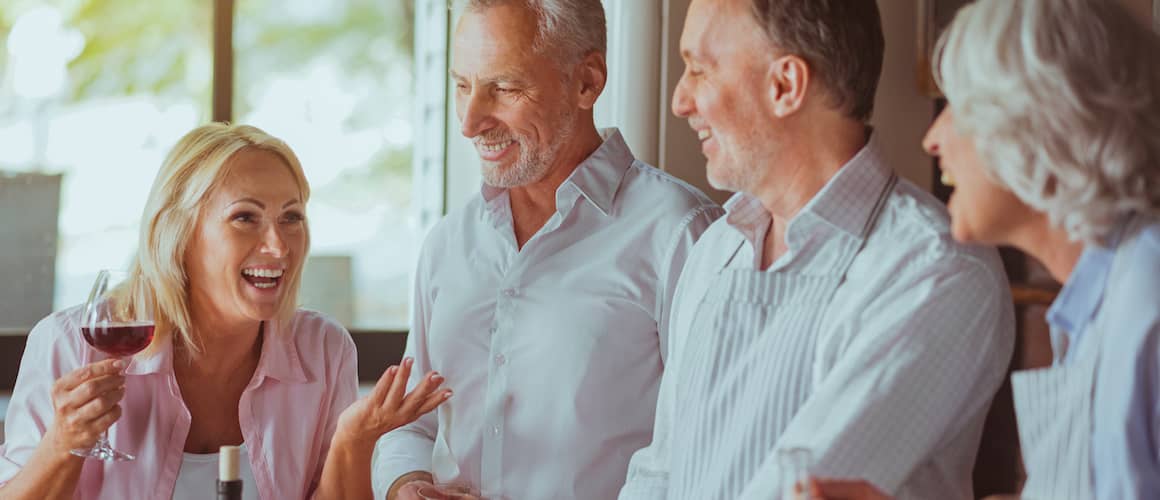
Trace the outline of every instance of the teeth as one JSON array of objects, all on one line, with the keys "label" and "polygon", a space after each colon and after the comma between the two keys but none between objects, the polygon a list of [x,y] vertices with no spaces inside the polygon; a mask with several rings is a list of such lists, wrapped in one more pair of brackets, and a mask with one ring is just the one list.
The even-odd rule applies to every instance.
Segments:
[{"label": "teeth", "polygon": [[507,147],[514,141],[506,141],[506,142],[491,144],[487,144],[479,143],[478,146],[480,149],[486,152],[495,153],[503,151]]},{"label": "teeth", "polygon": [[267,289],[275,287],[277,284],[272,282],[270,283],[252,283],[252,286],[263,289]]},{"label": "teeth", "polygon": [[702,129],[704,130],[699,130],[697,131],[699,140],[703,140],[707,139],[711,136],[711,132],[707,129]]},{"label": "teeth", "polygon": [[244,269],[243,274],[256,277],[271,278],[280,278],[283,274],[284,271],[280,269]]},{"label": "teeth", "polygon": [[946,171],[943,171],[940,178],[940,182],[944,185],[950,187],[954,187],[954,180],[950,173]]}]

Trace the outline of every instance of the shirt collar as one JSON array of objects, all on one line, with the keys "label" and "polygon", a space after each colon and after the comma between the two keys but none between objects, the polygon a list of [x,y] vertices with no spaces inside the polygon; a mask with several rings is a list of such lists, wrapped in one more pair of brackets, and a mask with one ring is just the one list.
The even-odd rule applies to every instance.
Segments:
[{"label": "shirt collar", "polygon": [[[891,178],[892,172],[883,160],[875,134],[871,134],[867,144],[837,172],[789,223],[787,230],[787,244],[791,253],[804,237],[816,227],[818,222],[823,222],[860,240],[879,200],[879,195]],[[744,236],[756,250],[761,248],[772,217],[757,198],[740,192],[732,196],[725,204],[726,222]]]},{"label": "shirt collar", "polygon": [[[584,196],[603,216],[611,213],[616,194],[627,170],[634,162],[635,158],[619,130],[615,128],[608,128],[598,130],[604,141],[589,157],[579,164],[569,177],[556,190],[557,211],[562,212],[569,208],[579,196]],[[486,204],[490,205],[501,201],[501,195],[508,190],[483,184],[481,188],[481,193]]]},{"label": "shirt collar", "polygon": [[1115,253],[1128,222],[1124,220],[1107,239],[1107,246],[1092,244],[1086,245],[1077,263],[1059,294],[1048,310],[1046,318],[1051,327],[1073,335],[1080,335],[1098,312],[1099,306],[1102,301],[1107,281],[1114,261]]},{"label": "shirt collar", "polygon": [[[280,321],[272,320],[265,323],[266,329],[263,333],[263,344],[258,365],[255,371],[254,380],[259,383],[266,378],[271,378],[286,382],[306,382],[307,378],[303,369],[292,331],[284,331]],[[152,356],[139,359],[135,358],[126,371],[126,375],[144,375],[173,372],[173,344],[171,336],[163,339]]]},{"label": "shirt collar", "polygon": [[[802,218],[803,213],[806,217],[815,217],[826,222],[852,237],[863,238],[869,220],[873,215],[883,189],[891,181],[892,171],[884,162],[880,147],[873,133],[866,145],[837,172],[826,184],[806,205],[795,219]],[[791,221],[788,231],[791,238],[794,231],[794,221]]]}]

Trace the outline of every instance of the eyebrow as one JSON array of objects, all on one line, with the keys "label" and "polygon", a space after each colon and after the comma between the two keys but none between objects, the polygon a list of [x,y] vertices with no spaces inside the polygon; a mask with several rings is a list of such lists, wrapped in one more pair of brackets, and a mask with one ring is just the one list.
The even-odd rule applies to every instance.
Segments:
[{"label": "eyebrow", "polygon": [[[492,84],[504,82],[520,86],[524,86],[527,84],[520,75],[510,72],[505,72],[482,78],[480,78],[480,82],[484,84]],[[469,80],[469,79],[459,74],[453,70],[449,70],[449,74],[452,79],[457,81],[462,80]]]},{"label": "eyebrow", "polygon": [[[227,208],[240,203],[250,203],[256,205],[263,210],[266,209],[266,205],[258,200],[253,198],[247,197],[236,200],[228,205]],[[300,203],[298,199],[293,199],[283,204],[282,209],[285,209],[295,204]]]}]

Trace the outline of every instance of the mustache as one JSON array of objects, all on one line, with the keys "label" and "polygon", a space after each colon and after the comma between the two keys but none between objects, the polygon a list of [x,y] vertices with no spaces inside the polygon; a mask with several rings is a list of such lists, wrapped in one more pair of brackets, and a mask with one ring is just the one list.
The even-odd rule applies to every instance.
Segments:
[{"label": "mustache", "polygon": [[473,138],[473,142],[477,144],[484,143],[489,143],[502,142],[510,140],[519,140],[519,137],[506,130],[500,131],[491,131],[485,132]]}]

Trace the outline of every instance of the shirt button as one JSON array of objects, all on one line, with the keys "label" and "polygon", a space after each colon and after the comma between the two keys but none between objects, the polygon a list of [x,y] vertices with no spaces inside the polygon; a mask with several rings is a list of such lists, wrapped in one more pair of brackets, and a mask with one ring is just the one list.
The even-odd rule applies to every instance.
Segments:
[{"label": "shirt button", "polygon": [[503,291],[503,295],[510,298],[511,297],[515,297],[519,295],[519,293],[518,289],[514,288],[508,288]]},{"label": "shirt button", "polygon": [[506,359],[504,355],[500,354],[495,356],[495,361],[497,365],[503,365],[506,363]]},{"label": "shirt button", "polygon": [[498,426],[493,426],[491,430],[491,431],[494,436],[498,436],[500,433],[500,427]]}]

